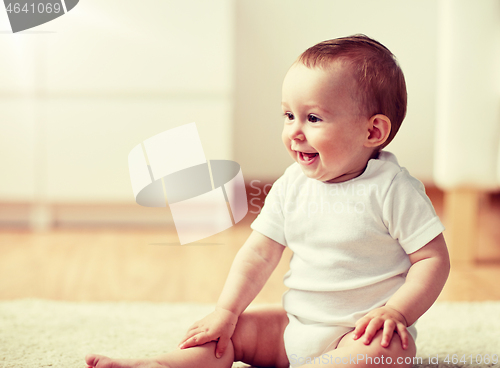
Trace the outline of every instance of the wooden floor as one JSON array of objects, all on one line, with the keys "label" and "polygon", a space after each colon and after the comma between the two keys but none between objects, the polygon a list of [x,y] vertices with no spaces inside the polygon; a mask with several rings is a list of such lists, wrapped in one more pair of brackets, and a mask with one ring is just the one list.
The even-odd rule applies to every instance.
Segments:
[{"label": "wooden floor", "polygon": [[[4,229],[0,231],[0,300],[31,297],[73,301],[109,301],[200,302],[215,303],[221,290],[232,261],[238,249],[250,233],[249,225],[250,219],[246,219],[243,223],[204,240],[202,244],[180,246],[171,244],[179,242],[174,228],[156,229],[59,229],[44,233],[36,233],[20,230]],[[487,196],[483,201],[479,218],[481,231],[478,236],[477,253],[481,261],[472,266],[452,265],[452,271],[449,281],[440,297],[442,301],[469,301],[500,300],[500,207],[499,197]],[[255,303],[279,302],[285,289],[281,281],[288,268],[288,262],[291,255],[287,250],[281,262]],[[439,215],[442,211],[442,193],[430,190],[429,194]]]}]

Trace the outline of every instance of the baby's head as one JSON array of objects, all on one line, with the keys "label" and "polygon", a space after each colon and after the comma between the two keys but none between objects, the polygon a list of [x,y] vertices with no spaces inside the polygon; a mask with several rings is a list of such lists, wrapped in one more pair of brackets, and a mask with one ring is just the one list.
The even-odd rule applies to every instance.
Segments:
[{"label": "baby's head", "polygon": [[282,105],[285,116],[285,123],[282,138],[291,156],[300,164],[306,176],[323,181],[338,182],[346,181],[359,175],[363,172],[369,159],[392,140],[397,132],[405,116],[407,95],[403,73],[391,52],[381,44],[363,35],[357,35],[322,42],[306,50],[291,67],[284,80]]}]

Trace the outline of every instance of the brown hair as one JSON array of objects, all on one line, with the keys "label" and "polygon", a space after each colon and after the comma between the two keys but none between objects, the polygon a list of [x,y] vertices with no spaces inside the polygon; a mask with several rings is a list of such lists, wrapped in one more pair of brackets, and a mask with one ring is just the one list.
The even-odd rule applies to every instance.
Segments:
[{"label": "brown hair", "polygon": [[340,60],[351,68],[358,88],[354,93],[355,98],[360,104],[361,113],[369,118],[377,114],[383,114],[391,120],[391,130],[388,138],[384,144],[378,148],[383,149],[395,136],[406,114],[407,94],[404,76],[395,56],[384,46],[378,42],[362,34],[324,41],[309,48],[300,55],[297,61],[310,68],[318,67],[326,68],[334,61]]}]

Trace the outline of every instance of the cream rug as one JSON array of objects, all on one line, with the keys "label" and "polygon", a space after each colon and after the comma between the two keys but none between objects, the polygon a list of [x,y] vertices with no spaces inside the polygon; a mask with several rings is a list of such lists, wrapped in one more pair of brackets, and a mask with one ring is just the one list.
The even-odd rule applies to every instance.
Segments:
[{"label": "cream rug", "polygon": [[[85,368],[84,357],[87,353],[98,353],[117,358],[133,358],[153,356],[175,348],[189,325],[214,309],[212,305],[125,302],[121,303],[79,303],[29,299],[0,302],[0,368],[20,367]],[[422,357],[422,362],[414,367],[500,367],[500,362],[493,364],[492,355],[500,356],[500,302],[484,302],[480,303],[438,303],[422,317],[418,324],[418,356]],[[243,366],[235,363],[234,367]]]}]

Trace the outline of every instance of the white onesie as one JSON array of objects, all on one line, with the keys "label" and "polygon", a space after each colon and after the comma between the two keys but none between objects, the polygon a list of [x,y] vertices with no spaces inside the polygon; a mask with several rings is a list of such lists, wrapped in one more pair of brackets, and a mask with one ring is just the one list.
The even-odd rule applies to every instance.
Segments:
[{"label": "white onesie", "polygon": [[[400,167],[395,156],[388,151],[381,151],[377,159],[370,159],[365,170],[360,176],[342,183],[326,183],[306,177],[297,163],[292,164],[274,184],[267,197],[263,209],[251,226],[256,231],[291,249],[293,253],[289,272],[285,275],[284,282],[289,289],[283,296],[283,305],[290,320],[284,336],[286,351],[292,366],[301,364],[309,357],[315,357],[335,348],[342,336],[353,329],[356,321],[370,311],[384,305],[405,281],[406,275],[411,265],[408,255],[420,249],[445,229],[436,214],[421,182],[411,176],[405,168]],[[407,329],[416,339],[416,331],[413,325]]]}]

